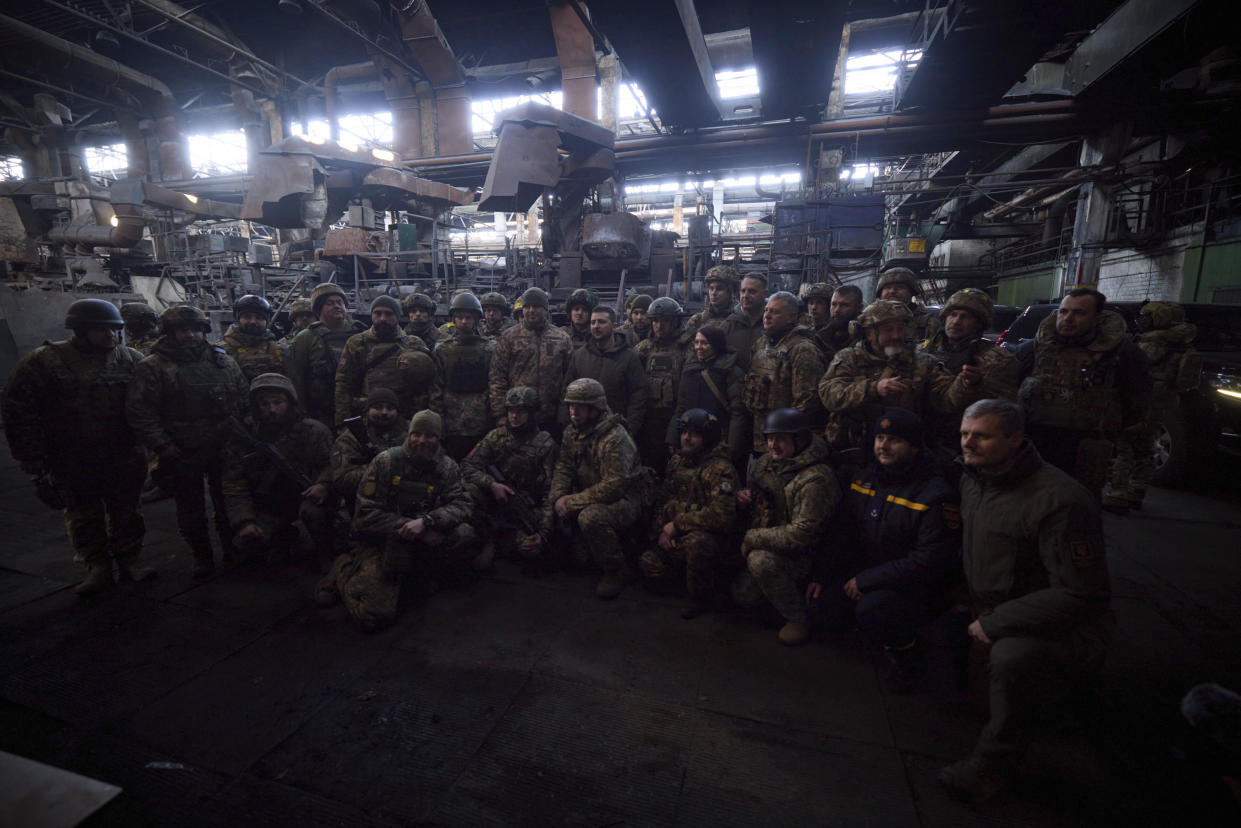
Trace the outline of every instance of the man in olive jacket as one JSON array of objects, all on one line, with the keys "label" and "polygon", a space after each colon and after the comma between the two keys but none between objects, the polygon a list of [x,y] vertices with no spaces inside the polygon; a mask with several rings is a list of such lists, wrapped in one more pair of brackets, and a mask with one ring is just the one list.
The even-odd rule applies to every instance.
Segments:
[{"label": "man in olive jacket", "polygon": [[1092,494],[1063,471],[1044,461],[1025,436],[1021,409],[1013,402],[988,398],[969,406],[962,419],[961,442],[966,472],[961,482],[964,569],[977,617],[968,627],[971,639],[989,647],[990,718],[969,758],[942,769],[939,779],[952,795],[979,802],[995,794],[1012,778],[1016,764],[1032,740],[1038,712],[1073,690],[1075,679],[1099,670],[1114,622],[1109,606],[1110,588],[1100,513]]},{"label": "man in olive jacket", "polygon": [[[615,313],[610,307],[600,306],[592,310],[590,325],[591,338],[585,347],[573,351],[565,375],[565,386],[578,378],[590,378],[599,381],[604,388],[609,408],[625,417],[625,424],[630,434],[636,437],[641,431],[646,418],[649,384],[642,362],[624,336],[615,332]],[[561,422],[568,422],[566,406],[561,413]]]}]

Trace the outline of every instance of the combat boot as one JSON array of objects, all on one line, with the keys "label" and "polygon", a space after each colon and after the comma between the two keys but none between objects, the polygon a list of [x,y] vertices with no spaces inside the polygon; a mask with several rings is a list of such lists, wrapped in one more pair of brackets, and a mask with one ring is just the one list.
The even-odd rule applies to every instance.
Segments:
[{"label": "combat boot", "polygon": [[106,560],[88,562],[88,572],[86,578],[74,588],[75,593],[84,597],[100,593],[116,586],[113,579],[111,560]]},{"label": "combat boot", "polygon": [[471,569],[476,572],[481,572],[485,571],[491,567],[496,557],[496,547],[493,541],[488,540],[482,547],[479,553],[470,562]]},{"label": "combat boot", "polygon": [[789,621],[780,630],[778,634],[779,641],[783,644],[790,646],[795,646],[803,644],[809,639],[809,631],[805,623]]},{"label": "combat boot", "polygon": [[984,762],[976,757],[971,757],[947,766],[942,769],[938,777],[940,783],[953,798],[974,804],[981,804],[999,793],[1010,781],[1010,774],[999,768]]},{"label": "combat boot", "polygon": [[144,582],[156,577],[158,573],[154,568],[143,566],[136,562],[123,562],[118,560],[117,564],[121,582]]}]

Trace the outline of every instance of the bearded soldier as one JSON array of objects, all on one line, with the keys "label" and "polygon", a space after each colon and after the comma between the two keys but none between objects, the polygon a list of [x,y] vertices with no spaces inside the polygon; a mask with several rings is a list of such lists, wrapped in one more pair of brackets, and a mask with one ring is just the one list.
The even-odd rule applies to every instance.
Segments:
[{"label": "bearded soldier", "polygon": [[365,329],[363,325],[348,318],[345,292],[337,285],[328,283],[319,285],[313,290],[311,298],[312,310],[318,319],[294,338],[286,363],[287,374],[293,382],[297,394],[308,415],[334,429],[337,421],[334,411],[336,395],[335,377],[343,350],[350,337]]},{"label": "bearded soldier", "polygon": [[159,336],[159,318],[155,310],[145,303],[127,303],[121,307],[120,313],[124,323],[124,334],[125,344],[141,352],[144,356],[149,354]]},{"label": "bearded soldier", "polygon": [[568,335],[561,329],[547,324],[548,296],[540,288],[530,288],[521,296],[522,318],[520,324],[504,332],[496,343],[492,356],[489,399],[493,421],[498,426],[505,422],[504,401],[509,388],[527,386],[535,389],[541,399],[535,422],[553,434],[559,434],[557,422],[564,376],[573,347]]},{"label": "bearded soldier", "polygon": [[875,295],[877,300],[889,300],[903,303],[911,310],[912,318],[910,325],[911,335],[915,342],[920,342],[934,335],[939,327],[939,320],[930,313],[926,307],[915,301],[914,297],[920,295],[921,289],[916,274],[910,269],[903,267],[893,267],[883,271],[876,285]]},{"label": "bearded soldier", "polygon": [[431,297],[423,293],[414,293],[406,297],[401,303],[403,308],[408,315],[409,321],[405,328],[407,334],[418,337],[428,349],[434,349],[443,336],[435,325],[432,318],[436,311],[436,303]]},{"label": "bearded soldier", "polygon": [[348,513],[353,514],[356,503],[356,494],[366,468],[379,452],[401,444],[407,436],[408,423],[400,418],[396,393],[387,388],[377,388],[369,395],[365,405],[366,413],[361,423],[347,424],[333,444],[331,464],[333,489],[336,495],[344,500]]},{"label": "bearded soldier", "polygon": [[434,363],[424,343],[417,336],[402,333],[399,324],[400,304],[390,296],[381,296],[373,300],[371,308],[372,327],[350,338],[346,344],[336,372],[335,425],[338,430],[345,419],[363,413],[362,408],[369,393],[376,388],[386,387],[396,391],[402,416],[407,416],[428,404],[434,375]]},{"label": "bearded soldier", "polygon": [[493,342],[481,336],[477,330],[483,316],[483,309],[478,299],[470,292],[465,292],[453,298],[451,306],[453,324],[452,335],[440,342],[433,354],[436,370],[430,406],[444,418],[444,448],[453,459],[460,461],[488,431],[491,422],[488,401],[490,366]]},{"label": "bearded soldier", "polygon": [[507,329],[517,324],[515,320],[508,316],[510,309],[507,299],[501,294],[497,292],[487,292],[480,297],[480,302],[483,308],[484,316],[480,329],[480,333],[484,338],[495,340]]},{"label": "bearded soldier", "polygon": [[687,338],[681,330],[682,307],[671,297],[661,297],[650,304],[648,315],[651,326],[651,335],[637,343],[635,351],[647,375],[649,387],[646,418],[638,440],[644,464],[662,473],[667,462],[671,445],[667,441],[667,432],[677,406],[681,376],[689,351]]},{"label": "bearded soldier", "polygon": [[282,373],[284,368],[285,347],[275,339],[268,326],[272,313],[270,305],[266,299],[256,295],[248,294],[237,300],[233,307],[235,321],[222,338],[219,344],[240,367],[249,383],[263,373]]}]

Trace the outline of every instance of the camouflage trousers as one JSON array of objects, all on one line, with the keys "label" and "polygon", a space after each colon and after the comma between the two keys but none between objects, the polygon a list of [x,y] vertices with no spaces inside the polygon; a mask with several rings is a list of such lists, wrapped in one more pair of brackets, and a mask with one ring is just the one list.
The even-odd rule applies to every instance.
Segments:
[{"label": "camouflage trousers", "polygon": [[581,544],[575,545],[572,553],[579,563],[586,563],[588,558],[606,573],[618,573],[624,570],[625,564],[621,535],[636,523],[639,517],[641,503],[637,497],[623,499],[614,503],[589,505],[567,520],[570,526],[576,525],[581,537]]},{"label": "camouflage trousers", "polygon": [[140,511],[140,497],[147,470],[145,453],[136,448],[117,460],[105,473],[78,469],[71,475],[56,475],[71,494],[71,502],[64,510],[65,523],[74,552],[74,561],[87,565],[109,561],[109,552],[119,563],[134,564],[140,556],[145,533],[145,523]]},{"label": "camouflage trousers", "polygon": [[1112,440],[1093,436],[1090,432],[1038,425],[1029,425],[1026,432],[1044,460],[1061,469],[1076,479],[1092,493],[1098,502],[1101,498],[1103,489],[1110,476],[1115,447]]},{"label": "camouflage trousers", "polygon": [[321,558],[330,556],[333,549],[334,529],[334,515],[330,507],[330,499],[321,505],[307,499],[298,498],[284,503],[256,504],[255,522],[263,533],[262,539],[237,543],[237,552],[248,557],[266,556],[277,551],[289,552],[297,537],[295,522],[300,520],[306,528],[317,552]]},{"label": "camouflage trousers", "polygon": [[193,551],[196,557],[211,557],[211,543],[204,497],[204,478],[213,508],[215,525],[227,556],[232,550],[232,533],[225,507],[221,486],[221,457],[217,447],[192,454],[188,454],[175,461],[160,464],[161,486],[171,490],[175,501],[177,522],[180,535]]},{"label": "camouflage trousers", "polygon": [[1105,496],[1117,497],[1140,504],[1155,469],[1155,458],[1158,448],[1155,424],[1149,419],[1142,431],[1134,434],[1123,432],[1116,439],[1116,451],[1107,485],[1104,491]]},{"label": "camouflage trousers", "polygon": [[684,573],[688,595],[692,600],[702,603],[709,603],[715,598],[716,570],[723,561],[726,538],[718,534],[701,531],[692,531],[676,538],[676,545],[670,550],[665,550],[657,546],[644,552],[637,563],[644,577],[655,582],[667,581]]},{"label": "camouflage trousers", "polygon": [[807,612],[804,595],[806,582],[812,566],[812,556],[809,549],[788,552],[774,552],[763,550],[751,550],[746,560],[746,568],[736,576],[732,585],[733,600],[742,607],[757,607],[765,597],[786,621],[806,624]]}]

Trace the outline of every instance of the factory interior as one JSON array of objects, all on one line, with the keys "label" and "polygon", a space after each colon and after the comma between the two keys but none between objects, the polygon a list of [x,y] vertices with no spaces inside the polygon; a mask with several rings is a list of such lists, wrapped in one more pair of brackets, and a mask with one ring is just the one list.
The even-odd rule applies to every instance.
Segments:
[{"label": "factory interior", "polygon": [[[242,295],[265,296],[279,332],[289,331],[289,305],[325,282],[340,285],[360,320],[377,296],[431,295],[444,315],[457,290],[519,298],[530,286],[547,290],[557,325],[569,292],[585,286],[616,307],[633,293],[674,297],[690,314],[704,308],[706,271],[723,263],[798,295],[815,283],[859,286],[869,301],[881,270],[902,265],[918,273],[928,307],[969,286],[987,291],[998,311],[1058,300],[1073,285],[1094,285],[1113,302],[1241,306],[1241,5],[1227,0],[467,0],[8,0],[0,14],[0,372],[47,340],[63,339],[64,311],[79,298],[198,307],[222,335]],[[392,629],[367,637],[309,599],[314,567],[303,562],[191,582],[170,501],[147,505],[147,549],[163,574],[93,602],[78,600],[63,520],[42,506],[7,452],[0,463],[0,752],[56,770],[57,825],[931,825],[1226,824],[1238,814],[1223,788],[1182,760],[1177,702],[1192,685],[1209,680],[1241,690],[1237,459],[1223,450],[1176,488],[1154,488],[1143,512],[1105,518],[1119,633],[1101,679],[1100,703],[1041,747],[1020,789],[976,809],[950,800],[934,782],[940,765],[966,754],[987,714],[983,662],[971,687],[900,699],[880,687],[878,660],[855,633],[828,636],[796,651],[776,648],[772,631],[721,613],[693,626],[676,620],[673,599],[635,589],[601,607],[571,578],[536,579],[508,564],[407,611]],[[1234,307],[1216,350],[1232,351],[1241,390],[1241,311]]]}]

